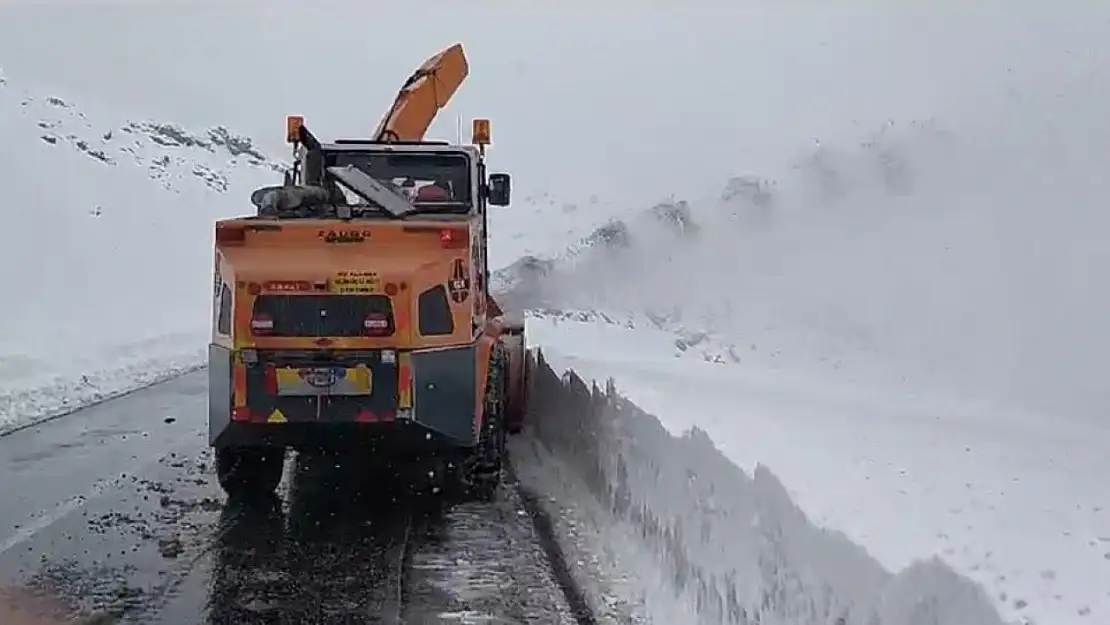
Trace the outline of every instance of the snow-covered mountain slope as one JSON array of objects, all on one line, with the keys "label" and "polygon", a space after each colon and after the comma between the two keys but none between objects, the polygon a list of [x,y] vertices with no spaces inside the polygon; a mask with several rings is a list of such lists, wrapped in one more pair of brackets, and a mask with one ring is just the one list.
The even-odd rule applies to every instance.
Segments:
[{"label": "snow-covered mountain slope", "polygon": [[0,152],[0,170],[6,189],[5,227],[0,232],[3,261],[0,275],[7,291],[4,322],[0,331],[0,431],[198,366],[206,345],[213,219],[241,212],[251,189],[274,179],[280,166],[253,147],[250,141],[222,127],[191,131],[171,124],[120,115],[87,99],[77,99],[58,89],[27,87],[5,78],[0,88],[0,127],[6,148]]},{"label": "snow-covered mountain slope", "polygon": [[[1110,345],[1110,333],[1095,321],[1110,312],[1110,302],[1092,287],[1110,258],[1098,235],[1110,222],[1100,205],[1110,188],[1094,170],[1110,151],[1097,142],[1089,145],[1059,117],[1053,104],[1037,107],[1027,101],[1014,118],[995,120],[989,128],[966,122],[893,123],[849,146],[824,145],[803,157],[794,171],[779,177],[735,179],[720,187],[720,197],[696,201],[671,200],[603,225],[564,253],[521,261],[499,274],[499,283],[518,290],[529,306],[607,311],[610,316],[650,315],[655,322],[729,342],[744,361],[915,391],[939,392],[1023,409],[1064,412],[1071,418],[1098,419],[1110,403],[1096,363]],[[1096,121],[1086,130],[1102,132]]]}]

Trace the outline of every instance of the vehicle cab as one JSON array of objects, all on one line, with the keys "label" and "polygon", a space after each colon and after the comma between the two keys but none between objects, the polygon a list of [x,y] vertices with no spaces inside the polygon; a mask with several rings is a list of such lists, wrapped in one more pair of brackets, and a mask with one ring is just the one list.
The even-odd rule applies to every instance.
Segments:
[{"label": "vehicle cab", "polygon": [[[294,144],[295,159],[293,169],[286,174],[286,185],[325,185],[328,172],[354,169],[381,183],[416,207],[420,217],[484,216],[488,206],[508,206],[510,199],[510,176],[503,173],[486,174],[485,148],[490,141],[489,120],[474,120],[473,145],[452,145],[446,142],[430,141],[410,142],[355,139],[339,139],[332,143],[321,143],[304,127],[303,118],[292,116],[287,119],[287,140]],[[341,188],[347,200],[357,203],[360,198]]]}]

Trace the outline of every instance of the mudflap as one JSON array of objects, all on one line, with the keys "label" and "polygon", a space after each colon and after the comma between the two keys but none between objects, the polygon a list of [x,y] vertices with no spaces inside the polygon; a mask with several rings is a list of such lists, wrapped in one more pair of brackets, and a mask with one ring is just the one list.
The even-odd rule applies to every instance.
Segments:
[{"label": "mudflap", "polygon": [[215,344],[210,344],[208,358],[209,444],[215,447],[220,435],[231,425],[232,397],[232,376],[233,358],[231,349]]},{"label": "mudflap", "polygon": [[508,356],[505,346],[499,342],[494,345],[491,355],[485,393],[483,417],[477,443],[469,453],[463,467],[461,484],[466,497],[486,501],[493,499],[500,484],[506,447],[506,423]]},{"label": "mudflap", "polygon": [[215,450],[215,465],[218,482],[231,499],[254,499],[272,496],[282,476],[284,468],[285,450],[283,446],[270,445],[260,438],[248,438],[231,445],[225,438],[228,432],[233,426],[231,418],[232,406],[232,380],[233,354],[228,348],[214,344],[209,345],[209,443]]}]

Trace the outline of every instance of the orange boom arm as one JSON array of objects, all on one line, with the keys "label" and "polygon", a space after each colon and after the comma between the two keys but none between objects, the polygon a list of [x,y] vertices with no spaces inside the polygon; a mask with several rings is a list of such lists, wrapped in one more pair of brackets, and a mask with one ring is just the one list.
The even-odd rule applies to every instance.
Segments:
[{"label": "orange boom arm", "polygon": [[411,75],[402,87],[389,111],[380,123],[374,135],[375,141],[390,142],[418,142],[423,140],[428,129],[440,110],[446,106],[468,75],[469,66],[461,44],[455,44],[429,59]]}]

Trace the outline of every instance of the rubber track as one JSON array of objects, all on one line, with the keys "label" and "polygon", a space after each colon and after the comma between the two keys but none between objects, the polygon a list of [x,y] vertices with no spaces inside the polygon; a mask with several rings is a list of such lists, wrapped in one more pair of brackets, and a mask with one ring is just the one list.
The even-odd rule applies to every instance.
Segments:
[{"label": "rubber track", "polygon": [[597,621],[592,608],[584,593],[575,580],[562,548],[556,535],[553,522],[540,503],[537,495],[521,485],[510,462],[507,462],[507,471],[514,486],[521,497],[525,510],[532,522],[554,577],[575,619],[576,625],[596,625]]}]

